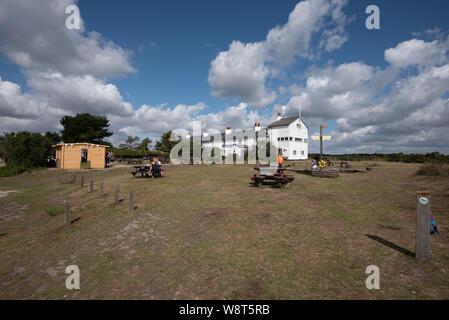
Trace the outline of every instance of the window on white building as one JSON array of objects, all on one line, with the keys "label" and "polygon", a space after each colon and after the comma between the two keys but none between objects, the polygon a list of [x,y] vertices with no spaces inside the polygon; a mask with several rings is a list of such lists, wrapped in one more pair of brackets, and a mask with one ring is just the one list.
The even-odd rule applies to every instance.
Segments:
[{"label": "window on white building", "polygon": [[293,155],[296,155],[297,153],[297,151],[295,150],[293,150]]},{"label": "window on white building", "polygon": [[304,151],[302,149],[301,154],[302,155],[304,155]]}]

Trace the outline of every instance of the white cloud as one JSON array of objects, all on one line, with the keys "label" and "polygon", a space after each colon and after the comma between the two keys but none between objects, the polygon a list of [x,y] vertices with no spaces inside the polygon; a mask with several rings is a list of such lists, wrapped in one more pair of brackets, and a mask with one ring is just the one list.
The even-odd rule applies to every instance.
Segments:
[{"label": "white cloud", "polygon": [[247,101],[253,105],[265,106],[273,102],[276,98],[276,93],[268,90],[265,86],[265,80],[270,73],[269,69],[265,64],[264,44],[260,43],[253,43],[245,44],[238,41],[232,42],[228,51],[221,52],[214,61],[212,61],[208,79],[209,83],[212,87],[211,94],[217,97],[224,98],[239,97],[242,101]]},{"label": "white cloud", "polygon": [[26,94],[22,94],[20,86],[14,83],[7,81],[2,81],[2,78],[0,76],[0,117],[35,118],[39,113],[39,108],[37,103],[33,99],[30,95]]},{"label": "white cloud", "polygon": [[347,38],[344,32],[344,26],[347,22],[346,17],[342,11],[342,7],[346,4],[346,0],[306,0],[298,3],[289,16],[288,21],[285,25],[277,26],[269,31],[265,41],[250,43],[243,43],[239,41],[233,41],[227,51],[220,52],[216,59],[212,61],[208,79],[211,86],[211,92],[215,97],[224,98],[235,98],[245,102],[252,106],[263,107],[275,101],[277,94],[266,86],[267,79],[276,75],[283,69],[295,62],[297,58],[306,58],[310,59],[320,54],[319,50],[311,47],[312,37],[319,35],[320,46],[327,51],[331,51],[341,47]]},{"label": "white cloud", "polygon": [[181,104],[171,108],[165,104],[156,106],[143,105],[130,117],[111,116],[111,127],[116,134],[112,137],[113,144],[117,144],[122,141],[129,135],[149,136],[157,139],[165,132],[176,129],[184,129],[192,132],[192,127],[193,121],[201,121],[202,126],[202,130],[213,129],[222,130],[229,126],[235,129],[240,129],[245,130],[253,127],[255,122],[260,122],[266,125],[272,120],[264,117],[257,111],[248,109],[246,103],[241,103],[236,106],[230,106],[216,113],[203,113],[208,108],[205,103],[199,102],[198,104],[192,105],[185,105]]},{"label": "white cloud", "polygon": [[96,114],[106,114],[124,116],[128,116],[133,115],[134,111],[130,103],[124,101],[119,91],[115,85],[97,79],[89,75],[77,76],[64,76],[59,73],[30,73],[28,75],[28,83],[37,94],[37,98],[44,101],[48,104],[70,112],[88,112]]},{"label": "white cloud", "polygon": [[87,74],[97,77],[111,77],[120,76],[136,71],[129,62],[130,52],[105,39],[95,32],[85,33],[83,21],[80,30],[68,30],[65,26],[65,20],[68,16],[65,12],[66,6],[77,3],[73,0],[43,1],[3,0],[0,4],[0,51],[18,65],[28,70],[58,72],[73,75]]},{"label": "white cloud", "polygon": [[395,48],[391,48],[385,51],[385,60],[389,62],[393,66],[399,68],[403,68],[416,65],[438,64],[448,60],[446,54],[449,48],[447,44],[442,46],[440,41],[435,40],[431,42],[426,42],[422,40],[414,39],[400,43]]},{"label": "white cloud", "polygon": [[224,129],[227,125],[239,130],[250,128],[257,122],[268,125],[276,111],[281,111],[285,116],[297,114],[299,105],[312,134],[321,123],[335,121],[337,126],[332,139],[325,147],[332,152],[425,152],[437,150],[449,153],[449,78],[448,39],[440,35],[435,41],[412,39],[384,51],[384,56],[389,65],[383,69],[358,61],[326,66],[322,68],[310,67],[303,82],[289,87],[279,86],[281,95],[292,94],[291,100],[285,105],[276,105],[267,117],[266,111],[250,109],[255,106],[263,107],[276,101],[278,95],[268,84],[271,79],[275,78],[299,59],[315,59],[324,51],[331,51],[340,47],[347,39],[344,29],[347,19],[341,10],[346,1],[309,0],[298,3],[286,23],[269,31],[264,41],[249,43],[233,41],[227,51],[221,52],[211,64],[208,79],[214,96],[224,98],[235,98],[240,102],[216,112],[208,112],[208,107],[202,102],[191,105],[180,104],[172,107],[166,105],[152,106],[144,104],[135,110],[129,102],[125,101],[118,88],[108,79],[135,71],[130,62],[130,52],[105,39],[98,33],[85,31],[83,23],[80,31],[65,30],[65,6],[74,2],[67,0],[56,1],[44,0],[39,2],[20,0],[5,0],[0,3],[0,51],[20,67],[26,77],[29,93],[15,83],[0,78],[0,131],[30,130],[43,132],[59,130],[59,120],[63,115],[84,112],[107,115],[111,122],[112,142],[117,145],[129,135],[149,136],[155,138],[167,131],[178,128],[190,129],[193,120],[201,120],[204,128]]},{"label": "white cloud", "polygon": [[0,79],[0,127],[2,131],[31,130],[35,131],[58,130],[59,120],[63,115],[86,111],[95,114],[117,115],[124,117],[131,116],[134,112],[130,103],[124,101],[117,87],[107,81],[107,77],[120,76],[136,70],[129,64],[130,52],[107,40],[94,31],[86,33],[81,18],[81,30],[68,30],[65,26],[66,13],[65,8],[76,1],[65,0],[57,1],[44,0],[39,2],[22,0],[5,0],[0,3],[0,51],[20,67],[25,75],[30,92],[22,93],[21,87],[17,84]]},{"label": "white cloud", "polygon": [[[321,69],[312,69],[303,86],[297,85],[289,89],[295,94],[286,106],[279,106],[277,110],[281,110],[288,114],[296,114],[299,104],[302,108],[304,117],[311,126],[316,128],[325,122],[335,120],[337,125],[337,131],[333,132],[334,139],[327,143],[328,151],[338,153],[363,152],[411,152],[428,152],[437,150],[449,152],[449,138],[446,134],[449,130],[449,100],[447,96],[449,92],[449,66],[447,52],[447,45],[446,41],[422,42],[413,40],[400,43],[395,49],[386,49],[385,58],[391,65],[382,70],[368,65],[362,62],[346,63]],[[405,74],[400,69],[406,67],[414,69]]]}]

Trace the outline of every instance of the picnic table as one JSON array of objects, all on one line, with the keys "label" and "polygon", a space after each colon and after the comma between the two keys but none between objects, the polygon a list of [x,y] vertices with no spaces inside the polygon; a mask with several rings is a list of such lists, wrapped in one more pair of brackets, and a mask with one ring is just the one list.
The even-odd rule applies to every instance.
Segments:
[{"label": "picnic table", "polygon": [[340,168],[350,168],[350,167],[349,163],[345,161],[341,161],[340,164]]},{"label": "picnic table", "polygon": [[[157,175],[157,174],[151,171],[151,166],[149,165],[136,165],[131,167],[134,169],[130,172],[135,178],[137,174],[139,174],[143,177],[156,177]],[[164,171],[161,167],[161,172]]]},{"label": "picnic table", "polygon": [[268,180],[275,181],[280,188],[282,188],[286,186],[296,178],[294,176],[285,174],[285,168],[271,167],[256,167],[253,169],[258,172],[251,178],[257,188],[264,182]]},{"label": "picnic table", "polygon": [[133,166],[133,171],[130,172],[135,178],[136,174],[141,174],[142,177],[150,177],[151,173],[151,166],[147,165],[137,165]]}]

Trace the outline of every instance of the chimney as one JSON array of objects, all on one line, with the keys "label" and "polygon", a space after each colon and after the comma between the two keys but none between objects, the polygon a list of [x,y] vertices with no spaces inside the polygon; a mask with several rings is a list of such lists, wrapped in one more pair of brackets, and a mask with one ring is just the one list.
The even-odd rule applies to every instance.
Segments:
[{"label": "chimney", "polygon": [[281,113],[278,113],[276,117],[276,121],[278,121],[282,119]]},{"label": "chimney", "polygon": [[256,131],[254,132],[257,132],[261,130],[261,128],[260,123],[256,123],[255,126],[254,130]]},{"label": "chimney", "polygon": [[231,127],[227,127],[225,131],[225,134],[228,135],[232,133],[232,128]]}]

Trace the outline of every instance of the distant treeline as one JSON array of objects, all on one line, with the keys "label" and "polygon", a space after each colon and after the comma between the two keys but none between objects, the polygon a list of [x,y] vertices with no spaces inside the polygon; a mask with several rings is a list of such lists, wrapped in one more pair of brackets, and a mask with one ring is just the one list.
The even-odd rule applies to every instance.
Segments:
[{"label": "distant treeline", "polygon": [[155,157],[165,157],[163,158],[169,157],[169,153],[167,153],[159,151],[153,150],[155,151],[151,151],[124,149],[116,148],[112,148],[110,149],[109,149],[116,157],[121,158],[134,158]]},{"label": "distant treeline", "polygon": [[[433,153],[421,154],[405,154],[401,153],[387,154],[373,153],[375,154],[355,154],[333,155],[326,155],[326,157],[330,157],[335,158],[342,161],[383,161],[392,162],[415,163],[449,163],[449,155],[445,155],[438,152],[431,152]],[[315,157],[315,154],[310,154],[311,159]]]}]

